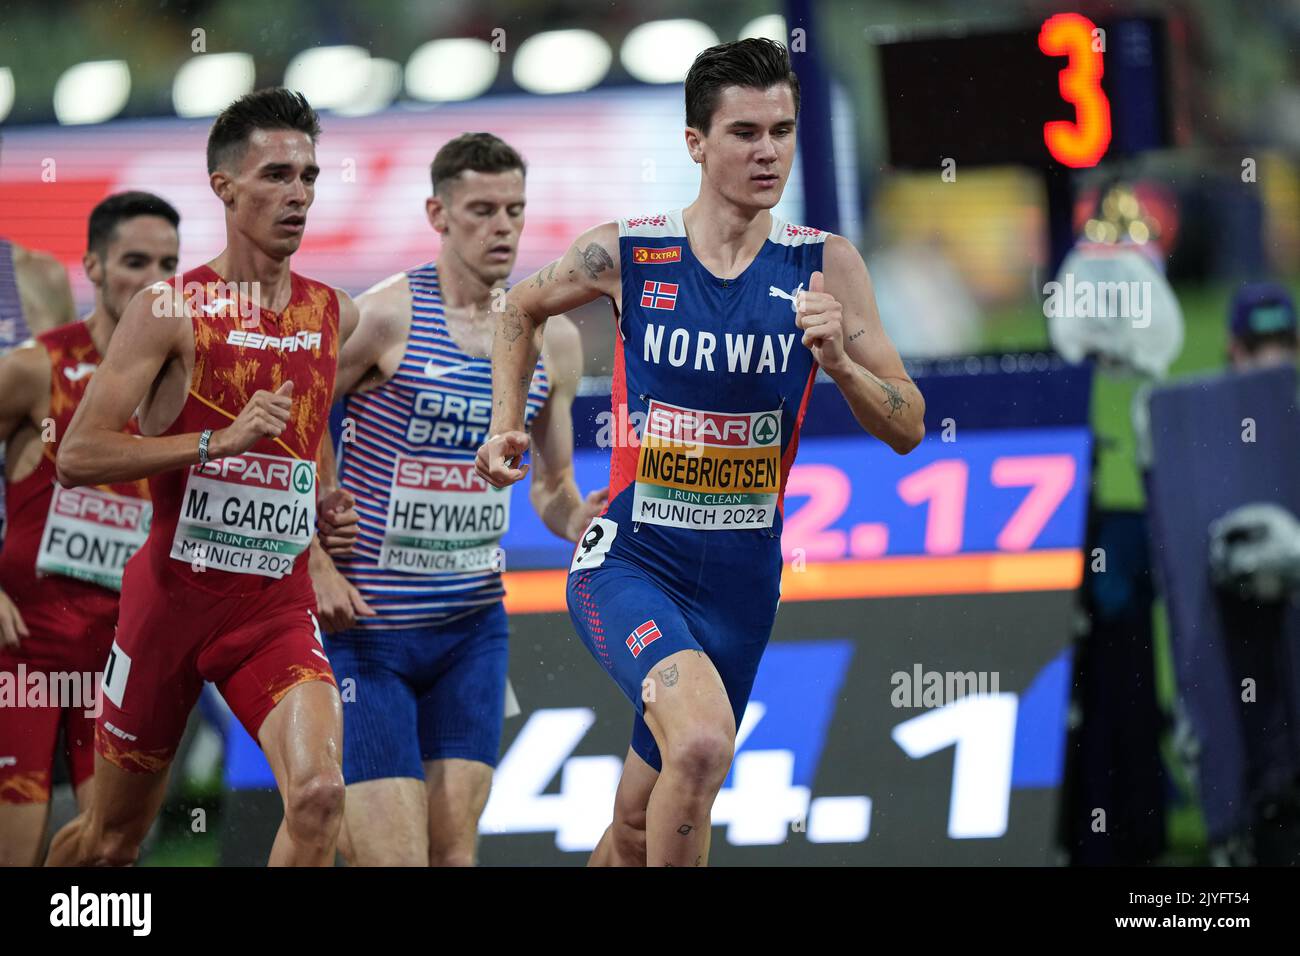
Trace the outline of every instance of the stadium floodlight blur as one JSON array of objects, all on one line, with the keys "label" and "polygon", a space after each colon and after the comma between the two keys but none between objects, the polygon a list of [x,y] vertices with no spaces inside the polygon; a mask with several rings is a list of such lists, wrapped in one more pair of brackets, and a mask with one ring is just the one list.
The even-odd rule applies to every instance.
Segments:
[{"label": "stadium floodlight blur", "polygon": [[0,123],[6,119],[13,106],[15,89],[12,70],[7,67],[0,67]]},{"label": "stadium floodlight blur", "polygon": [[405,70],[405,85],[407,94],[416,99],[434,102],[446,102],[473,99],[487,90],[496,79],[500,58],[486,41],[473,38],[451,38],[430,41],[417,48],[408,60]]},{"label": "stadium floodlight blur", "polygon": [[566,29],[536,34],[522,43],[514,60],[513,75],[519,86],[534,94],[572,93],[589,89],[599,83],[607,74],[612,60],[612,51],[604,39],[592,31],[577,29]]},{"label": "stadium floodlight blur", "polygon": [[382,58],[370,58],[366,64],[365,80],[354,98],[344,105],[337,107],[335,111],[341,115],[359,116],[382,111],[390,106],[401,91],[402,81],[402,67],[393,60]]},{"label": "stadium floodlight blur", "polygon": [[790,39],[787,34],[785,17],[780,14],[769,14],[755,18],[743,26],[738,35],[738,39],[759,38],[764,38],[788,44]]},{"label": "stadium floodlight blur", "polygon": [[249,53],[227,52],[195,55],[180,67],[173,82],[172,96],[174,108],[178,116],[190,118],[214,116],[236,99],[254,89],[255,67],[253,58]]},{"label": "stadium floodlight blur", "polygon": [[683,81],[694,59],[702,50],[719,43],[719,38],[710,27],[699,21],[688,19],[673,19],[648,22],[637,26],[627,34],[620,51],[620,59],[627,72],[636,79],[646,83],[678,83]]},{"label": "stadium floodlight blur", "polygon": [[362,47],[346,45],[318,47],[302,51],[291,60],[285,71],[284,86],[302,92],[317,110],[344,110],[365,93],[365,85],[369,75],[369,52]]},{"label": "stadium floodlight blur", "polygon": [[131,83],[129,66],[122,60],[84,61],[71,67],[60,76],[54,88],[54,108],[57,119],[62,125],[71,125],[101,123],[113,118],[124,108],[129,98]]}]

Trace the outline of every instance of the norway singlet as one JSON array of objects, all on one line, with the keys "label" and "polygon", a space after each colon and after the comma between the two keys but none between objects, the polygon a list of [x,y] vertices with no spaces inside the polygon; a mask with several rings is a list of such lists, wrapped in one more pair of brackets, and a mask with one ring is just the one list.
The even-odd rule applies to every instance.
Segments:
[{"label": "norway singlet", "polygon": [[783,497],[817,367],[796,323],[795,299],[821,267],[826,233],[773,218],[769,235],[750,265],[738,277],[723,279],[710,273],[692,252],[680,211],[619,222],[622,308],[618,323],[612,401],[616,433],[610,459],[610,502],[604,514],[592,520],[575,551],[568,578],[568,607],[579,635],[637,708],[631,746],[653,768],[661,766],[654,740],[642,718],[644,682],[658,661],[687,648],[707,654],[723,679],[738,727],[779,604]]}]

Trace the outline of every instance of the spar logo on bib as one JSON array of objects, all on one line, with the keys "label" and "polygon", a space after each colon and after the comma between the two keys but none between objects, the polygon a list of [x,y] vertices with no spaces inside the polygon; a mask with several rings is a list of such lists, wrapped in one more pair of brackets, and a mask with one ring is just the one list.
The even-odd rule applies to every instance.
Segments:
[{"label": "spar logo on bib", "polygon": [[151,510],[148,501],[109,494],[93,489],[65,488],[56,485],[52,506],[54,514],[116,529],[141,530],[147,533]]},{"label": "spar logo on bib", "polygon": [[234,484],[289,490],[295,463],[282,457],[247,454],[215,460],[193,467],[196,474]]},{"label": "spar logo on bib", "polygon": [[779,438],[780,432],[779,421],[774,413],[765,413],[755,421],[753,429],[753,437],[756,444],[763,445],[770,444]]},{"label": "spar logo on bib", "polygon": [[293,482],[294,490],[301,494],[308,494],[314,489],[315,481],[314,471],[311,466],[300,461],[293,468]]}]

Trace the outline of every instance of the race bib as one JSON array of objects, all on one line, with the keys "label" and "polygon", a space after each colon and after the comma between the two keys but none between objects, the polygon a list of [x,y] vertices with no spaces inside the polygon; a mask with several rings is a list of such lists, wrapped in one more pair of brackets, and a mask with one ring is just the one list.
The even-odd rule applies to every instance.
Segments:
[{"label": "race bib", "polygon": [[316,527],[316,463],[277,456],[248,453],[190,467],[170,556],[194,567],[279,578],[291,573],[295,558],[309,547]]},{"label": "race bib", "polygon": [[120,592],[124,564],[147,539],[152,516],[152,506],[148,501],[92,488],[64,488],[56,483],[54,489],[36,562],[37,575],[60,575],[90,582]]},{"label": "race bib", "polygon": [[399,454],[395,461],[380,566],[385,569],[415,574],[451,573],[495,569],[499,540],[509,527],[509,490],[494,488],[476,474],[473,462],[417,458]]},{"label": "race bib", "polygon": [[682,408],[650,399],[638,460],[632,515],[634,522],[700,530],[765,529],[773,525],[780,483],[781,411],[732,414]]}]

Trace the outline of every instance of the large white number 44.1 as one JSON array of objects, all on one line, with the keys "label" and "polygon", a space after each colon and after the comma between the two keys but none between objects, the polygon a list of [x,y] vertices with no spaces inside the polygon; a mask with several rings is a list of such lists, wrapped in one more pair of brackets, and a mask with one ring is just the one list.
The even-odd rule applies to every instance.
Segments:
[{"label": "large white number 44.1", "polygon": [[901,723],[892,729],[892,738],[911,757],[919,759],[956,744],[948,822],[948,835],[953,838],[994,838],[1003,836],[1007,829],[1011,789],[1018,696],[1009,692],[969,696]]}]

